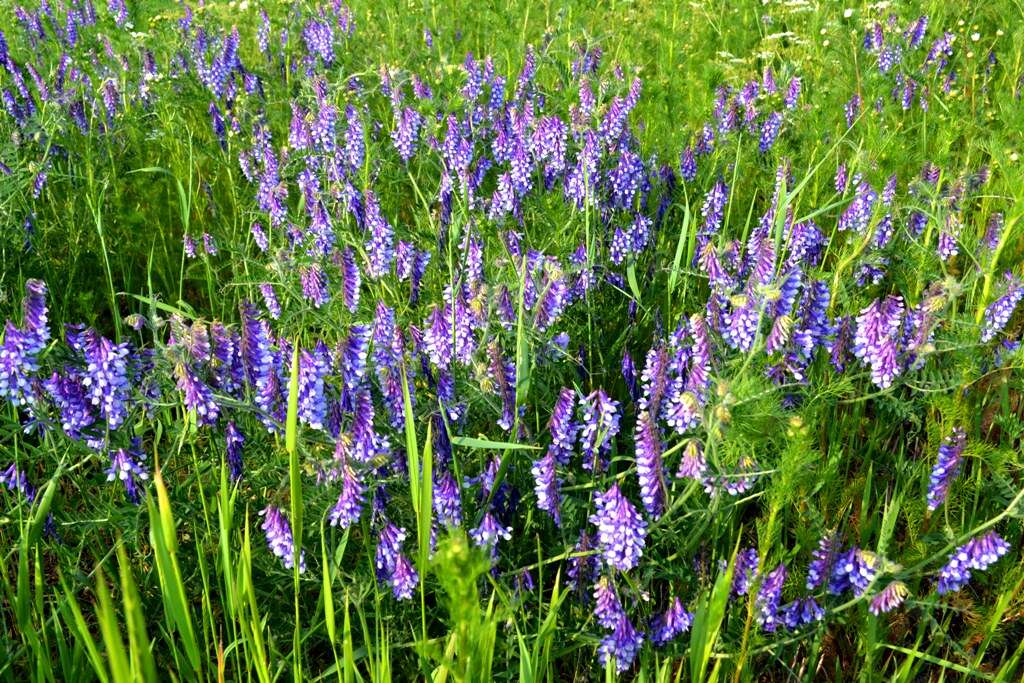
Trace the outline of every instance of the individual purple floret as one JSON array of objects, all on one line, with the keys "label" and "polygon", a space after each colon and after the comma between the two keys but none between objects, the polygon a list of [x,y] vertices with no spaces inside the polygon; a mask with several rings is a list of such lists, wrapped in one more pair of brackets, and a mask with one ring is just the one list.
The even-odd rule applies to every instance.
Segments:
[{"label": "individual purple floret", "polygon": [[781,563],[765,576],[760,586],[755,599],[755,609],[757,613],[757,623],[764,631],[774,632],[779,624],[779,605],[782,589],[787,573],[785,564]]},{"label": "individual purple floret", "polygon": [[983,327],[981,335],[981,342],[986,344],[1005,328],[1018,304],[1024,296],[1024,286],[1018,278],[1007,271],[1006,276],[1008,283],[1007,293],[995,301],[986,308],[983,319]]},{"label": "individual purple floret", "polygon": [[[269,505],[259,513],[265,518],[261,526],[265,533],[268,546],[272,553],[280,559],[286,569],[294,569],[294,550],[292,530],[289,522],[280,509],[273,505]],[[299,557],[299,572],[303,573],[306,568],[304,556],[304,550],[300,550]]]},{"label": "individual purple floret", "polygon": [[142,465],[142,453],[134,453],[122,448],[110,453],[111,463],[106,472],[108,481],[120,480],[124,486],[127,497],[134,504],[139,504],[145,492],[144,487],[149,475]]},{"label": "individual purple floret", "polygon": [[670,601],[668,609],[663,613],[655,616],[652,620],[650,626],[650,638],[652,643],[658,646],[663,645],[673,640],[681,634],[689,630],[694,616],[691,612],[686,611],[680,598],[676,597]]},{"label": "individual purple floret", "polygon": [[907,586],[901,581],[897,581],[892,582],[884,589],[873,597],[869,605],[869,611],[876,616],[885,613],[887,613],[900,606],[905,600],[909,593]]},{"label": "individual purple floret", "polygon": [[972,539],[958,548],[950,555],[946,565],[941,568],[937,585],[937,593],[942,594],[959,590],[971,580],[971,570],[983,571],[1007,554],[1010,548],[1009,544],[997,533],[993,531]]},{"label": "individual purple floret", "polygon": [[936,510],[945,500],[950,486],[960,470],[961,457],[966,441],[966,435],[962,428],[956,427],[950,435],[945,438],[939,448],[937,461],[931,472],[927,496],[928,510]]},{"label": "individual purple floret", "polygon": [[597,495],[594,500],[597,510],[590,518],[590,522],[598,527],[598,541],[604,560],[610,565],[622,571],[628,571],[637,565],[643,551],[647,529],[646,524],[634,506],[622,494],[616,482],[606,493]]}]

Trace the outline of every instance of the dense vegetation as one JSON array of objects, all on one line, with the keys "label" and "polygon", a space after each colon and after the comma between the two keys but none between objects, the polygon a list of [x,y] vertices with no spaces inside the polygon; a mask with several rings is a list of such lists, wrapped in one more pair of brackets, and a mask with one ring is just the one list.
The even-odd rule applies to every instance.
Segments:
[{"label": "dense vegetation", "polygon": [[607,2],[162,3],[33,0],[0,6],[0,311],[7,320],[0,345],[0,676],[5,680],[634,680],[1020,680],[1024,650],[1024,517],[1021,234],[1024,10],[1017,2],[880,4]]}]

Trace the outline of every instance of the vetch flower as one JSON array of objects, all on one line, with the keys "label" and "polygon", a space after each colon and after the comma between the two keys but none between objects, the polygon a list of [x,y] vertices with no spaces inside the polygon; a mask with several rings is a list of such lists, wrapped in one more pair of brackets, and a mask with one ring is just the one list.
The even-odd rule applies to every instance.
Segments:
[{"label": "vetch flower", "polygon": [[779,611],[779,617],[783,625],[789,630],[794,630],[804,625],[820,621],[824,618],[824,611],[813,597],[808,597],[803,599],[798,599],[781,607]]},{"label": "vetch flower", "polygon": [[535,483],[534,491],[537,497],[537,507],[551,515],[556,525],[561,526],[559,486],[560,481],[556,473],[556,465],[555,448],[553,444],[545,456],[534,462],[531,470]]},{"label": "vetch flower", "polygon": [[869,611],[876,616],[889,612],[901,605],[909,593],[907,586],[901,581],[897,581],[892,582],[884,589],[872,598],[869,607]]},{"label": "vetch flower", "polygon": [[878,299],[864,309],[858,317],[853,350],[854,356],[861,360],[871,368],[872,381],[882,390],[891,386],[895,377],[900,373],[901,369],[897,361],[898,345],[903,321],[904,307],[902,298],[898,296],[890,296],[884,299]]},{"label": "vetch flower", "polygon": [[612,633],[602,639],[598,652],[599,662],[603,668],[611,659],[615,661],[616,670],[621,673],[627,670],[632,664],[642,645],[644,636],[632,624],[624,615],[618,621]]},{"label": "vetch flower", "polygon": [[[280,559],[286,569],[292,569],[294,565],[294,547],[291,526],[284,514],[277,506],[269,505],[259,513],[264,519],[261,527],[265,533],[268,546],[272,553]],[[299,572],[303,573],[306,568],[304,557],[304,551],[300,549],[299,560]]]},{"label": "vetch flower", "polygon": [[1006,326],[1018,304],[1024,296],[1024,286],[1018,278],[1007,272],[1006,277],[1009,284],[1007,293],[988,306],[984,312],[981,342],[988,343]]},{"label": "vetch flower", "polygon": [[664,513],[667,488],[664,479],[664,468],[661,455],[663,450],[660,433],[654,420],[648,411],[642,411],[637,418],[635,441],[636,452],[635,457],[637,475],[640,483],[641,497],[645,509],[652,518],[656,519]]},{"label": "vetch flower", "polygon": [[141,453],[132,453],[122,448],[111,452],[110,456],[111,460],[110,466],[107,470],[107,481],[120,480],[124,486],[127,497],[134,504],[139,504],[144,493],[144,483],[149,477],[148,473],[142,466],[143,457]]},{"label": "vetch flower", "polygon": [[937,461],[931,472],[927,495],[928,509],[934,511],[945,501],[950,485],[959,472],[962,453],[966,442],[966,435],[962,428],[956,427],[950,435],[945,438],[939,448]]},{"label": "vetch flower", "polygon": [[622,571],[628,571],[637,565],[644,549],[647,526],[634,506],[622,495],[618,483],[614,483],[608,491],[595,497],[596,512],[590,517],[590,522],[598,527],[598,541],[604,560],[610,565]]},{"label": "vetch flower", "polygon": [[971,570],[981,571],[985,570],[1009,552],[1010,546],[999,534],[993,531],[970,540],[958,548],[950,555],[946,564],[940,569],[936,592],[943,594],[959,590],[971,580]]},{"label": "vetch flower", "polygon": [[233,420],[228,420],[225,431],[226,457],[229,468],[231,480],[235,482],[239,481],[242,477],[243,471],[242,448],[245,441],[244,435],[237,427]]},{"label": "vetch flower", "polygon": [[757,623],[764,631],[771,632],[775,631],[779,624],[779,605],[782,588],[787,574],[785,564],[781,563],[765,576],[759,588],[755,601],[755,609],[757,613]]},{"label": "vetch flower", "polygon": [[673,597],[670,602],[668,609],[663,613],[655,616],[652,620],[650,626],[650,638],[652,643],[658,646],[663,645],[673,640],[681,634],[689,630],[693,620],[693,614],[685,610],[682,601],[677,597]]}]

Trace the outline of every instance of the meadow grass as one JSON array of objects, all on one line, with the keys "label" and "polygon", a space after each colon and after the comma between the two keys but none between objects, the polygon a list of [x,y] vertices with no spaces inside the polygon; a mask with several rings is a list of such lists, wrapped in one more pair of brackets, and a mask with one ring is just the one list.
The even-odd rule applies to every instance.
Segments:
[{"label": "meadow grass", "polygon": [[[233,2],[186,6],[149,0],[130,5],[120,25],[116,0],[82,23],[74,47],[60,34],[68,8],[0,6],[0,26],[27,96],[8,67],[0,81],[23,112],[0,114],[0,288],[7,343],[32,326],[20,300],[30,279],[47,283],[48,329],[20,405],[11,392],[0,416],[0,571],[0,679],[12,681],[248,680],[433,681],[545,680],[1020,680],[1024,655],[1021,438],[1024,433],[1019,314],[982,342],[996,303],[1020,287],[1021,258],[1024,8],[1016,1],[849,4],[794,2],[394,2],[338,4]],[[467,52],[507,81],[508,132],[526,105],[570,123],[583,81],[593,84],[597,114],[569,131],[568,169],[637,77],[643,84],[622,134],[602,148],[579,207],[566,198],[564,170],[546,187],[542,160],[509,215],[493,215],[499,175],[514,167],[497,149],[494,106],[465,94]],[[90,423],[75,433],[46,378],[87,376],[90,347],[63,327],[76,322],[129,349],[122,424],[86,400]],[[538,501],[538,467],[555,438],[552,415],[563,387],[574,397],[569,421],[584,424],[598,388],[617,402],[616,428],[596,426],[590,463],[581,440],[557,467],[560,525]],[[430,256],[416,298],[398,269],[373,277],[375,227],[346,201],[347,183],[364,203],[371,189],[394,236]],[[299,146],[289,136],[296,105],[314,121],[327,102],[337,107],[335,148],[348,148],[346,104],[361,115],[365,155],[332,178],[321,141]],[[617,483],[644,521],[643,553],[633,567],[618,566],[598,541],[598,497]],[[899,327],[876,343],[896,346],[895,377],[880,383],[853,338],[869,305],[902,296]],[[697,145],[725,85],[733,97],[757,82],[751,133],[742,117],[698,159],[695,179],[680,178],[680,153]],[[1010,549],[958,591],[936,592],[939,573],[957,548],[994,530]],[[812,591],[806,570],[832,533],[866,583],[826,590],[837,569]],[[449,113],[459,117],[476,159],[496,158],[472,197],[445,147]],[[438,304],[455,356],[467,348],[452,301],[465,290],[478,318],[466,357],[438,364],[429,316]],[[274,226],[259,185],[258,134],[271,132],[287,219]],[[646,636],[635,654],[602,621],[594,587],[611,585],[628,623]],[[773,313],[792,264],[825,287],[825,298]],[[936,460],[958,427],[966,435],[948,494],[929,510]],[[425,116],[414,156],[403,162],[392,141],[396,110],[409,105]],[[240,35],[232,96],[211,87],[210,68],[234,26]],[[332,524],[330,516],[350,470],[358,477],[362,506],[347,524]],[[678,596],[689,629],[655,647],[653,621]],[[613,172],[623,150],[636,152],[644,176],[622,204]],[[650,235],[619,264],[611,254],[616,227],[636,238],[635,216],[651,217]],[[688,384],[701,353],[693,314],[702,314],[714,343],[702,391]],[[822,617],[788,628],[779,605],[815,596]],[[317,254],[309,196],[329,206],[332,244]],[[333,58],[310,57],[309,21],[333,23]],[[345,302],[342,255],[349,248],[362,272],[358,303]],[[892,69],[879,69],[882,50],[864,45],[876,22],[900,52]],[[462,524],[439,519],[442,476],[454,480]],[[816,255],[796,255],[794,227],[812,220],[821,232]],[[395,314],[397,351],[375,338],[381,302]],[[665,411],[694,400],[694,421],[678,430],[656,408],[661,392]],[[380,555],[390,521],[411,576]],[[229,419],[245,434],[241,477],[224,436]],[[872,612],[873,599],[899,581],[908,593],[894,609]],[[314,265],[327,273],[329,300],[317,304],[305,276]],[[299,175],[319,153],[322,188],[304,195]],[[714,230],[707,199],[717,181],[729,188]],[[361,363],[345,356],[358,325],[369,325]],[[923,14],[929,18],[922,44],[912,49],[903,31]],[[372,400],[369,435],[358,436],[359,394]],[[783,115],[779,137],[761,145],[768,110]],[[848,208],[867,201],[861,229],[843,230]],[[237,335],[223,363],[214,320]],[[681,458],[700,456],[700,476],[676,476]],[[79,72],[55,92],[63,52]],[[530,45],[537,71],[514,97]],[[792,329],[782,350],[769,350],[780,318]],[[250,360],[260,333],[270,334],[267,361]],[[118,450],[140,469],[107,474]],[[803,87],[794,107],[780,105],[794,75]],[[954,40],[930,63],[924,56],[946,30]],[[754,283],[755,255],[771,253],[767,277]],[[282,311],[272,316],[259,287],[275,290]],[[259,47],[262,8],[272,27],[266,52]],[[474,277],[471,238],[480,241],[482,278]],[[432,89],[431,99],[411,95],[414,74]],[[27,72],[31,63],[51,89],[45,98]],[[78,98],[85,102],[83,128],[68,112]],[[704,257],[712,253],[725,265],[719,282]],[[289,527],[268,531],[270,505]],[[611,638],[616,653],[602,665],[597,654]],[[656,459],[640,436],[649,419]],[[225,121],[222,135],[211,124],[211,105]],[[253,222],[265,228],[270,246],[261,249]],[[894,199],[877,198],[895,175]],[[220,414],[209,421],[203,388]],[[766,94],[766,68],[781,92]],[[14,350],[0,370],[14,377]],[[622,356],[635,361],[634,388]],[[456,186],[445,206],[444,177]]]}]

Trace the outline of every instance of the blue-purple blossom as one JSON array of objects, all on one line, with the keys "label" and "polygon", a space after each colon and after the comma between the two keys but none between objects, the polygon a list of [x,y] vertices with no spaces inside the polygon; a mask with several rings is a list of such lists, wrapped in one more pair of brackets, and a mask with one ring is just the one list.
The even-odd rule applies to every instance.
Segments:
[{"label": "blue-purple blossom", "polygon": [[933,511],[939,507],[945,500],[951,484],[959,472],[962,454],[966,441],[966,435],[962,428],[957,427],[943,441],[938,450],[937,460],[931,472],[927,496],[928,509]]},{"label": "blue-purple blossom", "polygon": [[1010,546],[998,533],[993,531],[972,539],[958,548],[950,555],[946,564],[940,569],[936,592],[943,594],[959,590],[969,582],[973,571],[984,571],[1009,552]]},{"label": "blue-purple blossom", "polygon": [[758,567],[760,560],[756,549],[752,548],[739,550],[736,556],[734,566],[730,594],[735,597],[746,595],[758,574]]},{"label": "blue-purple blossom", "polygon": [[545,456],[534,462],[531,470],[535,483],[534,491],[537,497],[537,507],[551,515],[556,525],[561,525],[560,502],[559,489],[560,481],[556,473],[556,465],[555,448],[553,444]]},{"label": "blue-purple blossom", "polygon": [[674,596],[665,612],[657,615],[650,622],[650,641],[657,646],[664,645],[690,629],[694,615],[686,610],[680,598]]},{"label": "blue-purple blossom", "polygon": [[300,276],[303,296],[316,308],[319,308],[325,304],[329,298],[329,293],[327,287],[327,278],[325,273],[319,264],[314,264],[300,268]]},{"label": "blue-purple blossom", "polygon": [[829,592],[833,595],[839,595],[848,590],[852,590],[855,596],[861,596],[875,577],[880,559],[873,553],[854,547],[837,555],[831,569],[828,588]]},{"label": "blue-purple blossom", "polygon": [[346,529],[358,520],[361,514],[364,502],[365,487],[346,457],[345,450],[345,436],[338,442],[335,452],[335,458],[341,471],[342,489],[335,504],[331,509],[328,516],[331,525]]},{"label": "blue-purple blossom", "polygon": [[241,479],[243,472],[242,450],[245,440],[243,433],[239,430],[233,420],[228,420],[225,431],[226,457],[228,465],[231,479],[234,483]]},{"label": "blue-purple blossom", "polygon": [[1024,284],[1017,278],[1008,272],[1006,276],[1008,283],[1008,292],[988,306],[985,310],[983,318],[983,327],[981,335],[981,343],[988,343],[1000,332],[1004,329],[1024,295]]},{"label": "blue-purple blossom", "polygon": [[613,631],[602,639],[598,652],[598,659],[601,666],[606,666],[609,661],[614,660],[617,671],[621,673],[627,670],[632,664],[642,645],[644,636],[641,632],[637,631],[629,619],[623,616],[618,621]]},{"label": "blue-purple blossom", "polygon": [[779,617],[784,627],[791,631],[806,625],[819,621],[824,618],[824,611],[813,597],[801,598],[781,607],[779,611]]},{"label": "blue-purple blossom", "polygon": [[603,494],[597,495],[594,500],[596,511],[590,518],[590,522],[598,527],[598,543],[605,561],[611,566],[622,571],[628,571],[636,566],[643,552],[647,530],[647,526],[634,506],[622,494],[616,482]]},{"label": "blue-purple blossom", "polygon": [[771,632],[775,631],[779,624],[779,606],[782,588],[786,577],[786,564],[780,563],[776,568],[764,576],[755,599],[755,609],[757,613],[757,623],[764,631]]},{"label": "blue-purple blossom", "polygon": [[134,504],[139,504],[145,492],[145,482],[149,476],[142,463],[144,458],[142,452],[129,451],[122,448],[110,453],[110,466],[107,470],[107,481],[113,481],[118,480],[122,482],[127,498]]},{"label": "blue-purple blossom", "polygon": [[595,585],[593,594],[594,600],[594,614],[599,624],[605,628],[614,629],[620,620],[626,616],[614,587],[608,577],[602,576]]},{"label": "blue-purple blossom", "polygon": [[86,369],[82,384],[88,393],[91,403],[99,408],[110,429],[116,429],[122,424],[127,416],[127,403],[130,390],[127,365],[128,343],[115,344],[92,329],[88,329],[82,336],[82,348],[86,362]]},{"label": "blue-purple blossom", "polygon": [[582,409],[582,424],[579,432],[584,469],[600,471],[603,458],[610,448],[611,441],[619,432],[619,403],[613,400],[601,389],[597,389],[580,401]]},{"label": "blue-purple blossom", "polygon": [[661,436],[653,418],[647,411],[642,411],[637,418],[635,441],[636,452],[635,457],[637,474],[639,481],[642,501],[645,509],[652,518],[657,519],[664,512],[667,490],[664,475],[664,466],[662,460],[662,447]]},{"label": "blue-purple blossom", "polygon": [[462,522],[462,510],[460,494],[458,484],[450,471],[445,471],[436,477],[433,493],[433,508],[439,522],[450,527],[459,527]]},{"label": "blue-purple blossom", "polygon": [[901,605],[909,594],[906,584],[897,580],[892,582],[883,590],[873,597],[869,605],[869,611],[876,616],[889,612]]},{"label": "blue-purple blossom", "polygon": [[890,296],[884,299],[878,299],[861,311],[858,317],[853,350],[854,356],[870,367],[872,380],[881,390],[891,386],[895,377],[900,373],[901,369],[897,359],[900,334],[903,323],[904,307],[902,298],[898,296]]}]

